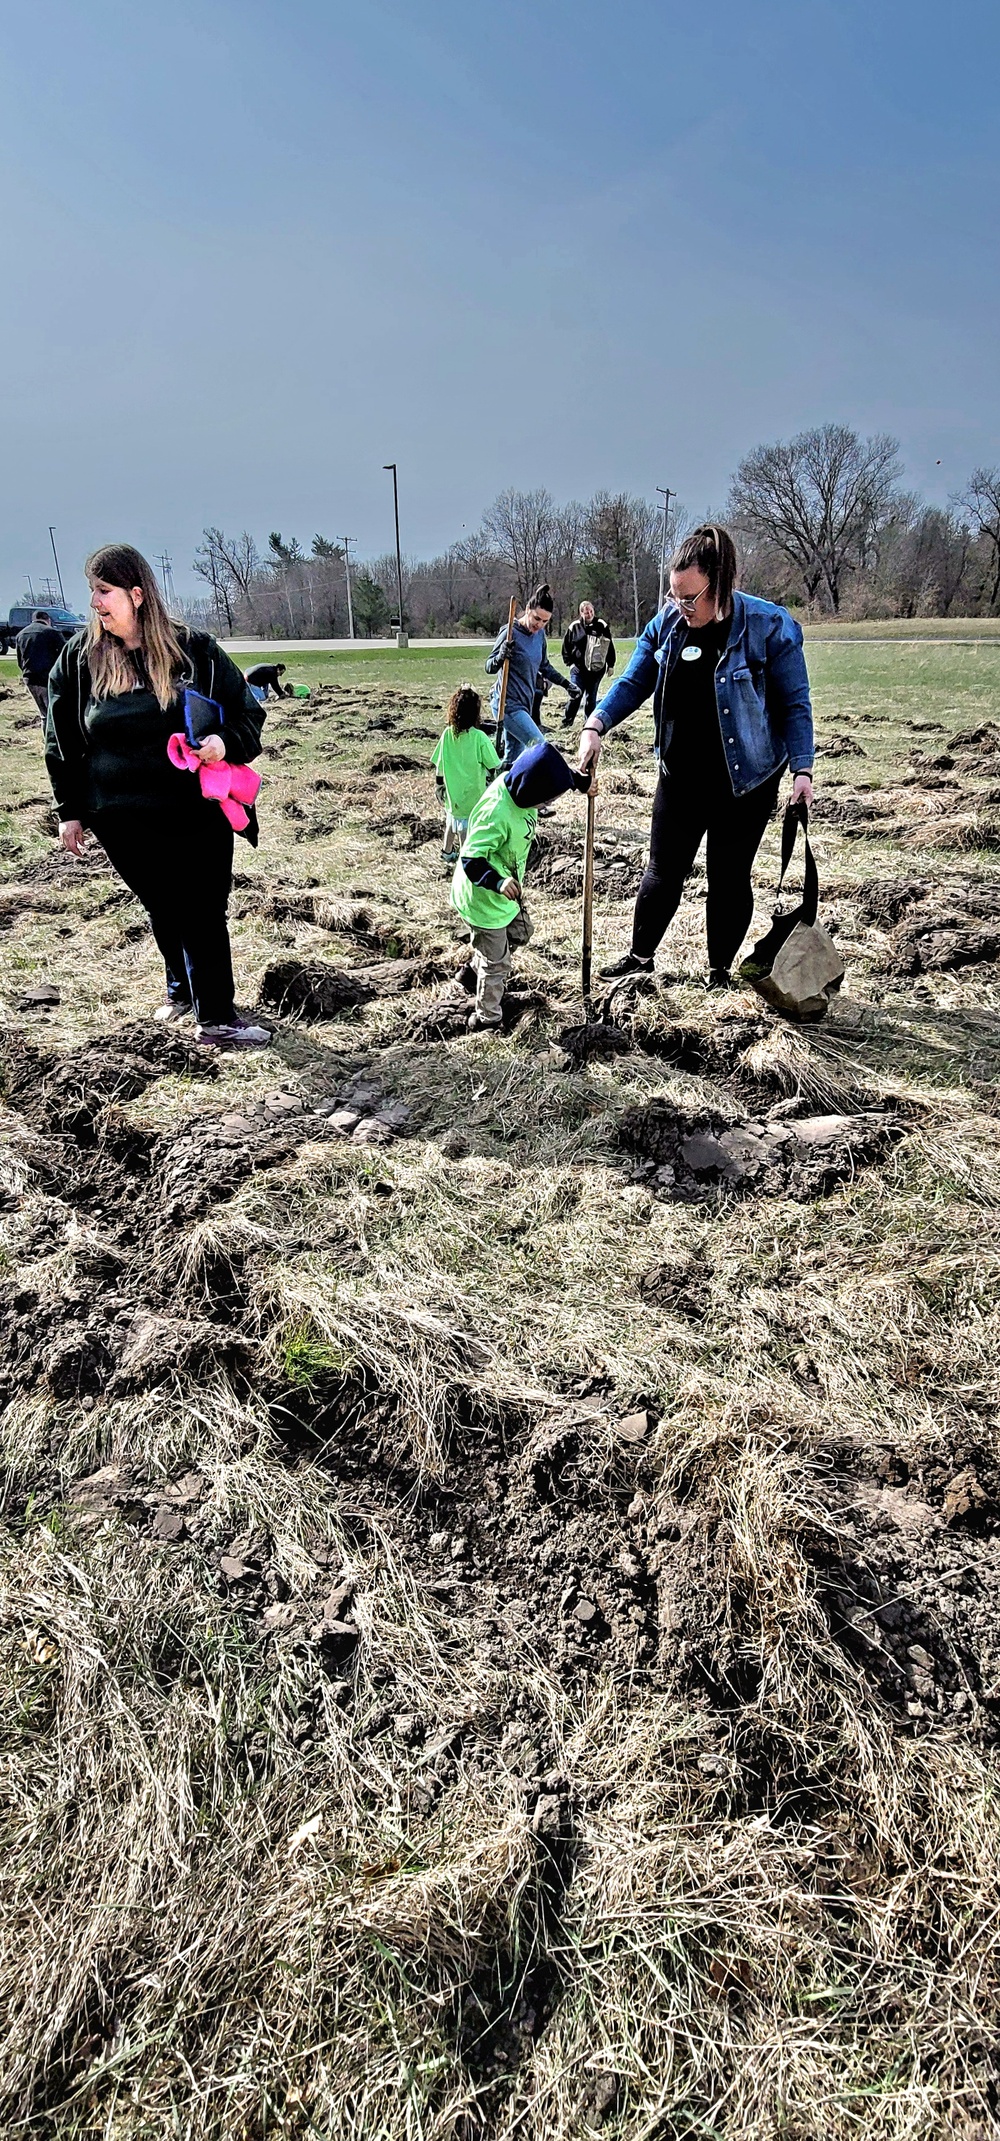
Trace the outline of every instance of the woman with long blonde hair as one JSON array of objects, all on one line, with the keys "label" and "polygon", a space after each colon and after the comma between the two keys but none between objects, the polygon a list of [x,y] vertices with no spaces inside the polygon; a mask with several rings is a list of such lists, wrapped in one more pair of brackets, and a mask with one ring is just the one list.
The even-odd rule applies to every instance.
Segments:
[{"label": "woman with long blonde hair", "polygon": [[[58,808],[60,840],[72,855],[83,855],[87,828],[98,838],[114,868],[144,905],[166,968],[166,999],[154,1016],[173,1021],[194,1014],[196,1039],[213,1046],[267,1045],[271,1033],[236,1014],[227,909],[232,878],[233,830],[218,803],[202,796],[197,771],[177,766],[167,754],[168,738],[185,727],[185,693],[198,694],[200,717],[211,725],[198,731],[198,763],[246,764],[259,753],[263,712],[240,671],[214,639],[169,617],[150,564],[133,545],[111,544],[94,551],[84,568],[91,588],[91,624],[68,643],[52,672],[45,736],[46,762]],[[256,845],[256,820],[252,815],[246,834]]]}]

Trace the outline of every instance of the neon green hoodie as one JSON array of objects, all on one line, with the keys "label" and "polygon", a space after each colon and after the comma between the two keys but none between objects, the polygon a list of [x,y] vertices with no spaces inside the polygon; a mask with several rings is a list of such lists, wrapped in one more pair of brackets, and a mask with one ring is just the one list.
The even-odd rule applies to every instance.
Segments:
[{"label": "neon green hoodie", "polygon": [[444,783],[451,812],[455,820],[466,821],[485,790],[489,773],[497,770],[501,762],[492,741],[483,729],[477,726],[456,734],[449,726],[442,735],[432,755],[432,763]]},{"label": "neon green hoodie", "polygon": [[512,877],[521,882],[537,824],[537,809],[522,810],[513,800],[502,776],[492,783],[473,810],[452,883],[451,902],[472,929],[506,928],[520,911],[517,903],[470,880],[463,866],[465,859],[484,858],[501,878]]}]

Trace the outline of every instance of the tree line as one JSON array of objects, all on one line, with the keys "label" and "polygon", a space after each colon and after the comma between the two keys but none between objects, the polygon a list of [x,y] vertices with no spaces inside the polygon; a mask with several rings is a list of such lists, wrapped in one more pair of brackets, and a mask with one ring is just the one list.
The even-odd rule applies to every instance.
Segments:
[{"label": "tree line", "polygon": [[[929,505],[902,485],[898,443],[886,433],[863,437],[845,425],[826,424],[747,453],[735,473],[723,515],[741,550],[741,586],[807,614],[862,618],[997,614],[1000,609],[1000,468],[979,467],[946,507]],[[416,636],[493,634],[513,592],[524,598],[544,579],[553,590],[557,631],[586,596],[620,633],[637,632],[656,609],[664,525],[660,506],[629,494],[599,491],[588,501],[559,505],[544,487],[530,492],[507,489],[492,502],[476,531],[430,561],[403,560],[403,623]],[[348,605],[348,564],[342,544],[317,534],[308,550],[274,530],[262,550],[248,531],[235,537],[209,526],[193,562],[206,594],[187,606],[188,614],[224,634],[279,638],[334,637],[377,638],[395,629],[398,603],[395,553],[350,563],[350,612]],[[673,501],[665,529],[667,553],[693,519]]]}]

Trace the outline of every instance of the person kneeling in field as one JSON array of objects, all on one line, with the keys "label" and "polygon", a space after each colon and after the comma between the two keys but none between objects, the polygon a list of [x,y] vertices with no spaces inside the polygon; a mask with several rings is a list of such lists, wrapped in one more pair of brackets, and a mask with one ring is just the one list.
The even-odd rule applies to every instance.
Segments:
[{"label": "person kneeling in field", "polygon": [[262,694],[265,702],[272,691],[277,698],[294,696],[293,686],[283,686],[281,679],[284,675],[286,666],[283,662],[273,664],[258,664],[246,672],[246,680],[253,690]]},{"label": "person kneeling in field", "polygon": [[442,853],[445,864],[456,863],[468,829],[470,814],[483,795],[489,775],[499,769],[501,762],[492,740],[481,726],[482,702],[479,693],[464,685],[453,693],[447,708],[448,724],[432,753],[432,763],[436,770],[439,800],[447,804]]},{"label": "person kneeling in field", "polygon": [[522,889],[523,874],[536,829],[539,807],[573,788],[587,794],[593,785],[589,771],[575,772],[553,746],[544,741],[522,752],[511,769],[493,782],[473,810],[452,883],[451,902],[472,930],[472,966],[476,975],[476,1006],[467,1023],[472,1031],[499,1028],[502,1022],[502,1001],[513,948],[526,942],[533,932]]}]

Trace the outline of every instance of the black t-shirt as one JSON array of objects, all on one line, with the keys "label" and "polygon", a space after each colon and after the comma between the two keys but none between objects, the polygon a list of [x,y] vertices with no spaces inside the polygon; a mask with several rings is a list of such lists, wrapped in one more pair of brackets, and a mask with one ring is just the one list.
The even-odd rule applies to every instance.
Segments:
[{"label": "black t-shirt", "polygon": [[721,774],[730,779],[723,746],[715,687],[715,671],[729,637],[730,619],[726,618],[698,629],[688,628],[683,649],[667,681],[664,702],[664,717],[674,725],[665,757],[671,776],[714,779]]}]

